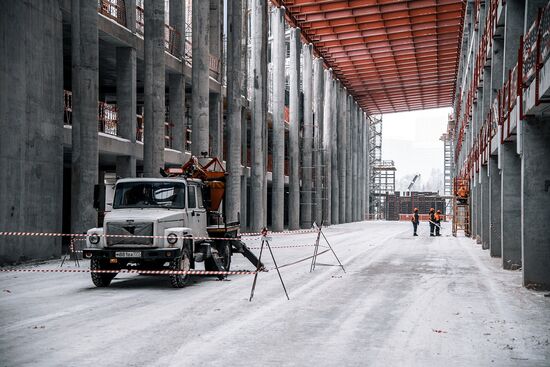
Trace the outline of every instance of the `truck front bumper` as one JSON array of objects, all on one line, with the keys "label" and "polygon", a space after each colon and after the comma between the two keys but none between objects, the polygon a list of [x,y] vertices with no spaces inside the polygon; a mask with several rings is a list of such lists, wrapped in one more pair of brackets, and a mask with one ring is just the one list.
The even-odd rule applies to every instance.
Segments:
[{"label": "truck front bumper", "polygon": [[132,248],[111,249],[97,248],[83,248],[83,257],[86,259],[96,258],[109,259],[116,259],[122,262],[142,261],[165,260],[169,261],[180,256],[181,250],[177,248],[160,248],[154,249]]}]

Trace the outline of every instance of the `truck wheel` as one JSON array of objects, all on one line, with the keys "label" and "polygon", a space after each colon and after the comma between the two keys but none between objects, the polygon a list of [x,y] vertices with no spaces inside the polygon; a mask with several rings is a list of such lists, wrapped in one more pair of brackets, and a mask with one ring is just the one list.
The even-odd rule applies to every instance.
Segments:
[{"label": "truck wheel", "polygon": [[[96,287],[108,287],[113,279],[116,275],[116,273],[101,273],[91,272],[92,281]],[[107,270],[100,258],[92,258],[90,264],[90,270]]]},{"label": "truck wheel", "polygon": [[[205,259],[205,271],[229,271],[231,263],[231,248],[228,243],[224,243],[223,245],[218,248],[222,251],[212,251],[212,257]],[[217,279],[223,280],[228,276],[226,275],[219,275]]]},{"label": "truck wheel", "polygon": [[[189,251],[186,247],[182,250],[182,254],[181,258],[175,259],[172,262],[170,268],[172,270],[176,270],[189,271],[191,267],[190,266],[191,262],[190,261]],[[190,274],[170,274],[170,280],[172,287],[177,288],[183,288],[188,282],[190,278]]]}]

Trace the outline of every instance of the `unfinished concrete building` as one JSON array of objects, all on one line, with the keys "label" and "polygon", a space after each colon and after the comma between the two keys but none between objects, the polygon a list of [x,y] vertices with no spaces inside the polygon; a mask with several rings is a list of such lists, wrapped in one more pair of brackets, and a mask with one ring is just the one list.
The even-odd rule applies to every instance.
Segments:
[{"label": "unfinished concrete building", "polygon": [[[309,228],[313,222],[332,224],[363,220],[368,214],[368,132],[365,108],[331,69],[332,65],[301,31],[299,25],[283,3],[260,0],[91,0],[18,0],[7,4],[1,16],[2,52],[0,169],[3,173],[0,195],[0,227],[2,231],[65,233],[82,233],[95,226],[101,218],[93,207],[94,185],[126,177],[159,177],[161,168],[180,165],[192,156],[217,156],[227,163],[228,176],[226,209],[231,220],[240,220],[242,229],[258,230],[267,225],[273,230]],[[67,238],[0,238],[0,263],[59,256]],[[345,201],[347,188],[353,190],[354,201]]]},{"label": "unfinished concrete building", "polygon": [[522,269],[524,286],[550,288],[550,228],[548,218],[550,214],[550,127],[548,115],[550,96],[550,3],[546,0],[493,0],[489,1],[469,1],[467,5],[455,97],[454,114],[455,127],[454,136],[455,177],[470,180],[471,235],[493,257],[501,258],[503,269]]}]

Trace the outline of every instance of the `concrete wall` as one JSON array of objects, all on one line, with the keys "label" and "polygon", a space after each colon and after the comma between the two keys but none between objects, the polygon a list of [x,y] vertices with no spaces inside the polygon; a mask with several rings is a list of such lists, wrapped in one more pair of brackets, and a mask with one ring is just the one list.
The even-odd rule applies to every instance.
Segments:
[{"label": "concrete wall", "polygon": [[[57,0],[17,0],[4,7],[0,15],[0,48],[1,52],[0,81],[0,169],[2,175],[0,182],[0,227],[2,231],[15,231],[60,232],[62,215],[63,141],[62,26],[60,6]],[[0,237],[0,264],[35,258],[45,258],[61,255],[61,238],[34,237],[30,238]]]}]

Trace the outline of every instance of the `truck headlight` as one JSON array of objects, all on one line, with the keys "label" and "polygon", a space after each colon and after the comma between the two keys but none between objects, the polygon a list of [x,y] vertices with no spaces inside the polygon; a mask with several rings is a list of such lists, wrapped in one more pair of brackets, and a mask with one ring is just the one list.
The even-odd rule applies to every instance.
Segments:
[{"label": "truck headlight", "polygon": [[98,234],[96,233],[94,233],[89,236],[89,241],[90,243],[95,245],[99,243],[100,242],[100,238]]},{"label": "truck headlight", "polygon": [[176,244],[178,240],[178,236],[174,233],[170,233],[167,237],[167,242],[171,245],[172,245]]}]

